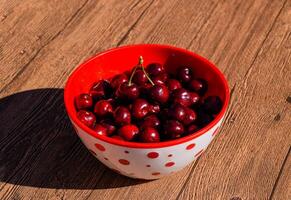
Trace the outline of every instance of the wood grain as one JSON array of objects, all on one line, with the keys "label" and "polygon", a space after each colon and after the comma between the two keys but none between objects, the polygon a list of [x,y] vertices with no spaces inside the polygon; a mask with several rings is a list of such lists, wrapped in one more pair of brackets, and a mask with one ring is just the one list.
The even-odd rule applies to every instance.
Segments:
[{"label": "wood grain", "polygon": [[[0,199],[156,199],[251,199],[284,198],[288,189],[285,184],[288,177],[289,159],[284,163],[290,147],[290,102],[286,99],[291,98],[290,89],[291,71],[290,66],[290,1],[284,0],[210,1],[175,0],[143,1],[94,0],[74,1],[37,1],[33,0],[19,1],[0,1],[0,99],[0,182]],[[109,170],[90,155],[77,138],[66,115],[63,103],[63,86],[68,76],[75,67],[93,54],[109,48],[131,43],[166,43],[190,49],[212,60],[225,74],[232,89],[232,100],[222,133],[211,145],[203,157],[179,173],[161,180],[147,182],[129,179]]]}]

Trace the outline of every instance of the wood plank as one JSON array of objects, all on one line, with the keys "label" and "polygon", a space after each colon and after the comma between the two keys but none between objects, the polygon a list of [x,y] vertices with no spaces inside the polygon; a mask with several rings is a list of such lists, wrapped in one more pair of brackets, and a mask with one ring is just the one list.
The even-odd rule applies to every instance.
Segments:
[{"label": "wood plank", "polygon": [[193,172],[191,177],[179,197],[179,199],[199,199],[203,198],[212,199],[269,199],[278,175],[290,146],[291,137],[290,132],[290,123],[291,117],[290,104],[286,100],[290,94],[291,65],[290,34],[290,12],[291,1],[286,1],[279,14],[277,19],[253,64],[250,65],[242,81],[236,82],[236,87],[232,94],[232,100],[230,108],[236,108],[231,109],[226,119],[222,134],[211,146],[208,152],[197,165]]},{"label": "wood plank", "polygon": [[284,162],[284,164],[281,170],[277,180],[277,184],[275,186],[273,191],[274,191],[270,198],[271,199],[278,200],[282,200],[291,199],[291,158],[291,154],[290,149],[289,147],[289,151]]}]

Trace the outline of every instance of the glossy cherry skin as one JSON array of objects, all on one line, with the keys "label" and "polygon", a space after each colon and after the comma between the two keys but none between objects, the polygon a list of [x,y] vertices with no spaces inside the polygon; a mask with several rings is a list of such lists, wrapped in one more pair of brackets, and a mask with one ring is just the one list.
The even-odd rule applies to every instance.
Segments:
[{"label": "glossy cherry skin", "polygon": [[139,130],[137,126],[130,124],[126,125],[125,125],[121,127],[118,131],[119,136],[120,136],[125,140],[130,141],[135,139],[135,137],[139,134]]},{"label": "glossy cherry skin", "polygon": [[197,93],[193,92],[188,93],[190,94],[190,97],[191,105],[196,104],[199,102],[200,98],[200,97]]},{"label": "glossy cherry skin", "polygon": [[158,132],[155,128],[151,127],[149,127],[144,129],[143,129],[140,134],[140,140],[143,142],[148,143],[155,142],[159,142],[160,140],[160,136]]},{"label": "glossy cherry skin", "polygon": [[155,115],[149,115],[147,116],[143,119],[143,120],[140,125],[141,129],[148,128],[146,127],[151,127],[158,128],[160,126],[160,122],[159,118]]},{"label": "glossy cherry skin", "polygon": [[208,97],[204,100],[203,107],[206,112],[210,114],[217,114],[221,111],[222,107],[222,103],[221,99],[217,96],[210,96]]},{"label": "glossy cherry skin", "polygon": [[138,119],[145,117],[149,112],[149,103],[144,99],[143,99],[139,98],[141,99],[136,99],[133,103],[131,109],[133,117],[137,118]]},{"label": "glossy cherry skin", "polygon": [[77,117],[82,123],[91,128],[93,128],[96,122],[96,118],[94,114],[91,112],[83,110],[81,110],[77,112]]},{"label": "glossy cherry skin", "polygon": [[129,85],[128,83],[124,83],[119,86],[119,87],[116,91],[116,96],[122,99],[131,100],[133,100],[139,97],[140,92],[138,86],[134,83],[133,83]]},{"label": "glossy cherry skin", "polygon": [[157,63],[151,63],[153,64],[149,64],[146,68],[146,69],[149,74],[149,75],[154,76],[156,76],[160,74],[165,72],[165,70],[163,66],[161,64]]},{"label": "glossy cherry skin", "polygon": [[123,125],[132,123],[131,122],[131,114],[128,108],[124,106],[120,106],[116,108],[114,112],[114,116],[115,122],[119,125]]},{"label": "glossy cherry skin", "polygon": [[199,112],[197,116],[197,120],[195,121],[197,121],[197,125],[200,125],[198,126],[203,127],[209,124],[213,119],[212,115],[208,114],[204,112]]},{"label": "glossy cherry skin", "polygon": [[113,112],[113,108],[109,101],[105,100],[102,100],[98,101],[95,105],[94,110],[94,114],[95,112],[96,116],[101,117],[108,116],[112,114]]},{"label": "glossy cherry skin", "polygon": [[177,76],[178,78],[181,82],[185,83],[189,82],[192,78],[192,69],[188,67],[180,67],[177,72]]},{"label": "glossy cherry skin", "polygon": [[147,81],[148,83],[148,80],[144,72],[145,71],[143,71],[139,69],[138,69],[133,76],[133,82],[137,84],[138,85],[144,85]]},{"label": "glossy cherry skin", "polygon": [[109,136],[114,134],[116,130],[116,127],[112,121],[108,120],[104,119],[106,120],[102,120],[100,121],[100,125],[102,125],[105,129],[106,127],[107,133],[108,137]]},{"label": "glossy cherry skin", "polygon": [[180,82],[178,80],[174,79],[168,79],[167,82],[167,86],[169,90],[170,91],[174,91],[174,90],[182,88],[182,86]]},{"label": "glossy cherry skin", "polygon": [[184,106],[179,104],[175,104],[169,109],[168,114],[169,118],[177,120],[181,122],[185,119],[186,112],[186,108],[188,108]]},{"label": "glossy cherry skin", "polygon": [[201,95],[205,94],[205,93],[207,90],[207,82],[201,79],[194,79],[189,82],[189,86],[188,86],[190,90],[197,93]]},{"label": "glossy cherry skin", "polygon": [[75,99],[75,103],[77,110],[85,109],[89,109],[91,108],[93,104],[93,100],[91,96],[88,94],[82,94],[78,95]]},{"label": "glossy cherry skin", "polygon": [[95,133],[98,135],[103,136],[107,136],[108,135],[107,130],[105,127],[100,124],[96,124],[94,128]]},{"label": "glossy cherry skin", "polygon": [[164,125],[164,131],[165,135],[172,139],[180,138],[184,132],[184,127],[181,123],[176,120],[168,120]]},{"label": "glossy cherry skin", "polygon": [[106,80],[101,80],[91,86],[89,93],[91,97],[95,100],[103,99],[104,98],[109,97],[113,90],[112,89],[110,83]]},{"label": "glossy cherry skin", "polygon": [[192,134],[200,129],[199,128],[197,125],[193,124],[191,125],[187,128],[187,132],[188,134]]},{"label": "glossy cherry skin", "polygon": [[187,107],[186,106],[185,112],[185,116],[182,122],[184,125],[188,125],[192,123],[197,119],[197,115],[195,111]]},{"label": "glossy cherry skin", "polygon": [[151,99],[155,101],[155,102],[162,103],[166,103],[168,101],[169,97],[169,92],[168,88],[164,85],[154,85],[150,90],[150,95]]},{"label": "glossy cherry skin", "polygon": [[160,85],[165,84],[168,78],[168,74],[166,73],[162,73],[158,75],[153,77],[152,80],[155,84]]},{"label": "glossy cherry skin", "polygon": [[152,104],[150,105],[149,106],[149,113],[156,114],[160,112],[160,106],[157,104]]},{"label": "glossy cherry skin", "polygon": [[185,89],[183,88],[179,88],[181,89],[177,89],[173,91],[172,96],[173,103],[177,103],[187,107],[191,105],[192,103],[192,99],[189,92]]},{"label": "glossy cherry skin", "polygon": [[128,81],[128,77],[124,74],[119,74],[115,76],[114,76],[111,81],[111,84],[112,88],[116,89],[123,83],[129,82]]}]

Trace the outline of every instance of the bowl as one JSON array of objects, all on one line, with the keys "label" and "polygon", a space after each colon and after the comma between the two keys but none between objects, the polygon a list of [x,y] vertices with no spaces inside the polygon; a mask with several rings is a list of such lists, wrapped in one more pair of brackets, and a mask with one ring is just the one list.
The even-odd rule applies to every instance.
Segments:
[{"label": "bowl", "polygon": [[[178,171],[182,169],[195,160],[205,151],[207,147],[219,131],[229,103],[229,88],[226,80],[223,75],[216,66],[204,58],[192,52],[179,48],[171,46],[154,44],[141,44],[121,47],[112,49],[98,54],[80,65],[70,76],[65,86],[64,95],[65,106],[70,119],[76,132],[86,147],[98,160],[111,169],[121,174],[132,178],[143,179],[157,179]],[[185,65],[192,68],[196,76],[204,79],[208,82],[209,88],[205,96],[216,95],[222,99],[223,103],[222,109],[212,122],[198,131],[190,135],[178,139],[156,143],[142,143],[123,141],[97,135],[77,119],[76,112],[74,105],[74,98],[81,93],[87,93],[94,82],[103,79],[107,79],[115,75],[132,69],[137,63],[138,59],[142,54],[145,66],[150,63],[155,62],[163,64],[168,71],[175,71],[177,67]]]}]

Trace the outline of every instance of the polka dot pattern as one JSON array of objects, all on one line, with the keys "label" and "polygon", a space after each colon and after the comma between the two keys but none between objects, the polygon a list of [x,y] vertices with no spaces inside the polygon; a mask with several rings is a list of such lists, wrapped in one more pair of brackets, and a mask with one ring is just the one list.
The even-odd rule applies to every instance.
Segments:
[{"label": "polka dot pattern", "polygon": [[173,162],[169,162],[165,164],[165,167],[171,167],[175,165],[175,163]]},{"label": "polka dot pattern", "polygon": [[96,143],[95,146],[98,150],[103,151],[105,151],[105,147],[102,145],[98,143]]},{"label": "polka dot pattern", "polygon": [[126,151],[123,152],[127,154],[130,152],[126,150]]},{"label": "polka dot pattern", "polygon": [[119,159],[119,163],[123,165],[129,165],[130,163],[128,160],[124,159]]},{"label": "polka dot pattern", "polygon": [[108,160],[108,158],[104,157],[105,160]]},{"label": "polka dot pattern", "polygon": [[170,154],[169,153],[168,157],[172,157],[174,155]]},{"label": "polka dot pattern", "polygon": [[159,153],[155,152],[151,152],[147,154],[148,158],[154,159],[158,157],[159,157]]},{"label": "polka dot pattern", "polygon": [[195,147],[195,143],[191,143],[193,144],[189,144],[186,148],[186,150],[190,150],[194,148]]},{"label": "polka dot pattern", "polygon": [[153,172],[152,175],[156,176],[160,175],[160,172]]},{"label": "polka dot pattern", "polygon": [[89,149],[90,153],[94,155],[95,157],[96,155],[96,154],[93,150]]},{"label": "polka dot pattern", "polygon": [[214,131],[212,135],[213,137],[216,136],[219,131],[219,127],[217,127],[215,131]]},{"label": "polka dot pattern", "polygon": [[146,167],[151,167],[151,165],[146,165]]}]

